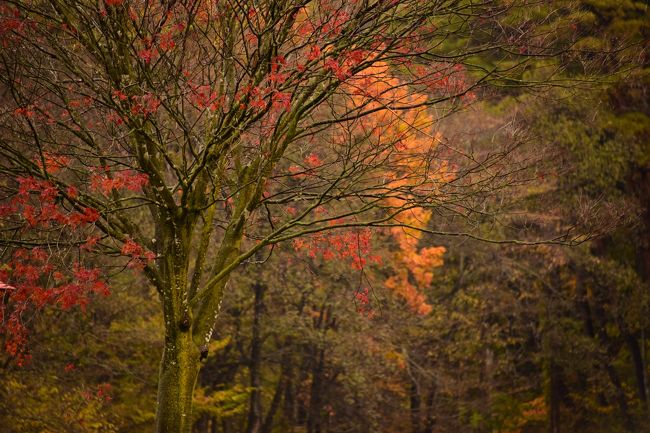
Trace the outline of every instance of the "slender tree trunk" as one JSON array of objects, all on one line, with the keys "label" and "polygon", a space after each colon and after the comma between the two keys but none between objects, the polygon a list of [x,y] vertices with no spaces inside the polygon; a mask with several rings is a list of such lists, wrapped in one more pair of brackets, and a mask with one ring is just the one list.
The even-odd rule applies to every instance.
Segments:
[{"label": "slender tree trunk", "polygon": [[559,368],[553,359],[551,358],[548,363],[549,387],[549,404],[550,408],[549,417],[549,433],[560,433],[560,410],[561,388]]},{"label": "slender tree trunk", "polygon": [[295,371],[292,360],[288,360],[290,361],[285,365],[286,369],[285,376],[286,374],[286,382],[284,390],[282,418],[285,429],[288,425],[294,427],[296,418],[296,388],[297,388],[296,384]]},{"label": "slender tree trunk", "polygon": [[627,398],[618,374],[613,366],[609,363],[606,363],[605,369],[615,390],[615,398],[619,407],[620,412],[622,416],[626,431],[631,432],[635,431],[635,424],[629,410]]},{"label": "slender tree trunk", "polygon": [[627,340],[628,346],[632,356],[632,360],[634,368],[637,386],[637,394],[642,404],[643,410],[647,412],[647,403],[648,405],[646,390],[646,381],[645,370],[641,348],[638,341],[637,336],[632,335],[628,335]]},{"label": "slender tree trunk", "polygon": [[175,332],[174,335],[167,335],[160,368],[156,421],[156,433],[190,433],[192,426],[192,401],[194,389],[196,384],[200,367],[200,353],[191,336],[191,332]]},{"label": "slender tree trunk", "polygon": [[282,372],[277,384],[272,400],[262,426],[260,433],[271,433],[274,418],[280,406],[283,391],[285,387],[286,379],[283,372]]},{"label": "slender tree trunk", "polygon": [[423,429],[423,433],[433,433],[436,422],[435,410],[434,405],[436,390],[437,386],[435,381],[431,384],[431,388],[427,396],[426,403],[426,412],[425,425]]},{"label": "slender tree trunk", "polygon": [[254,295],[254,305],[252,331],[252,339],[251,343],[249,368],[250,376],[250,384],[252,388],[248,418],[247,433],[257,433],[261,430],[262,418],[261,385],[260,376],[261,354],[262,344],[260,326],[260,320],[263,308],[263,303],[264,287],[260,284],[253,285]]},{"label": "slender tree trunk", "polygon": [[[553,313],[555,309],[552,291],[548,287],[544,290],[545,300],[545,322],[544,329],[543,344],[546,360],[546,365],[548,381],[548,388],[547,395],[549,408],[548,417],[548,423],[549,433],[560,433],[561,425],[561,369],[556,360],[556,348],[557,344],[555,340],[557,337],[552,325],[555,319]],[[560,287],[560,282],[559,269],[556,269],[552,272],[551,279],[553,287]]]},{"label": "slender tree trunk", "polygon": [[320,417],[322,402],[324,363],[324,349],[316,349],[314,357],[314,367],[312,371],[312,380],[310,398],[310,403],[308,415],[307,428],[307,433],[320,433],[321,429],[321,415]]},{"label": "slender tree trunk", "polygon": [[287,388],[291,380],[290,376],[291,372],[291,353],[292,339],[288,336],[284,343],[283,348],[284,352],[281,359],[281,369],[277,385],[269,408],[262,426],[261,433],[271,433],[274,419],[280,407],[284,393],[286,405],[286,395]]},{"label": "slender tree trunk", "polygon": [[421,415],[421,399],[418,384],[413,376],[411,376],[410,379],[409,395],[410,409],[411,431],[413,433],[420,433]]},{"label": "slender tree trunk", "polygon": [[294,402],[295,408],[292,421],[300,425],[304,424],[306,425],[308,417],[308,405],[304,396],[307,392],[304,385],[309,377],[310,365],[314,362],[314,349],[310,346],[306,346],[303,350],[303,356],[301,364],[294,390]]},{"label": "slender tree trunk", "polygon": [[[643,223],[639,238],[641,241],[636,243],[637,247],[636,255],[637,269],[642,280],[645,284],[646,288],[650,288],[650,170],[647,166],[638,169],[634,177],[635,181],[634,183],[637,188],[637,194],[644,210],[643,215]],[[636,346],[635,354],[633,351],[636,372],[640,388],[640,380],[643,379],[643,390],[639,389],[639,393],[644,405],[644,410],[648,416],[650,395],[649,382],[647,375],[645,350],[646,350],[645,330],[641,330],[640,343],[635,338]]]}]

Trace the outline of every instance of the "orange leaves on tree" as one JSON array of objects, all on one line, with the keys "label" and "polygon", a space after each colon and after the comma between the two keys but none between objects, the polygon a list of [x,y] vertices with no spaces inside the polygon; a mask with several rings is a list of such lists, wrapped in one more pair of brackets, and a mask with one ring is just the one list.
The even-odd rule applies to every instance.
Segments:
[{"label": "orange leaves on tree", "polygon": [[145,265],[149,263],[155,259],[155,254],[152,252],[146,249],[131,239],[127,239],[124,243],[121,250],[122,255],[130,257],[130,260],[127,266],[133,269],[143,269]]},{"label": "orange leaves on tree", "polygon": [[110,383],[103,383],[99,385],[98,384],[97,390],[95,396],[96,394],[97,400],[98,399],[105,402],[110,402],[112,399],[111,393],[112,391],[112,387]]},{"label": "orange leaves on tree", "polygon": [[189,100],[197,109],[202,110],[208,109],[211,111],[215,111],[223,105],[225,97],[220,95],[208,85],[204,85],[198,86],[190,84],[190,89]]},{"label": "orange leaves on tree", "polygon": [[157,58],[158,54],[158,50],[154,47],[146,47],[148,48],[143,48],[138,51],[137,54],[140,59],[147,65],[149,65],[153,59]]},{"label": "orange leaves on tree", "polygon": [[[53,257],[49,248],[17,248],[11,252],[8,260],[0,268],[0,276],[2,296],[0,300],[0,333],[5,335],[5,350],[21,364],[29,360],[26,345],[28,330],[22,319],[29,313],[54,305],[67,309],[78,306],[84,310],[92,295],[109,295],[109,290],[98,268],[90,267],[77,261],[71,263],[65,255]],[[98,210],[78,203],[80,192],[74,185],[59,185],[53,180],[38,179],[32,176],[15,178],[15,194],[5,199],[0,205],[0,217],[9,218],[22,232],[45,233],[44,244],[48,243],[48,233],[54,233],[55,237],[50,241],[58,246],[62,237],[68,240],[70,248],[78,247],[80,252],[92,250],[100,238],[93,236],[86,238],[93,229],[92,225],[102,217]],[[68,161],[57,154],[51,153],[37,159],[45,160],[45,171],[52,174],[63,171]],[[140,176],[128,174],[120,177],[124,187],[132,189],[144,183]]]},{"label": "orange leaves on tree", "polygon": [[258,111],[266,108],[266,101],[264,100],[265,96],[269,93],[270,89],[264,90],[259,87],[255,86],[247,85],[240,90],[235,97],[236,100],[239,100],[240,108],[244,109],[248,106]]},{"label": "orange leaves on tree", "polygon": [[284,92],[274,92],[272,95],[272,108],[276,111],[285,111],[290,109],[291,105],[291,94]]},{"label": "orange leaves on tree", "polygon": [[295,239],[292,244],[296,250],[300,250],[307,251],[308,255],[313,258],[320,257],[326,261],[336,260],[346,262],[354,269],[359,270],[363,269],[369,261],[376,263],[380,261],[379,257],[371,254],[371,233],[370,229],[365,228],[346,231],[326,231],[320,232],[307,236]]},{"label": "orange leaves on tree", "polygon": [[[112,98],[115,103],[126,109],[134,116],[142,116],[146,118],[157,112],[161,104],[160,99],[154,94],[149,92],[142,95],[134,95],[130,97],[120,89],[113,89],[111,93]],[[116,113],[111,113],[109,116],[109,121],[119,124],[122,123],[122,119],[120,115]]]},{"label": "orange leaves on tree", "polygon": [[304,161],[307,166],[312,169],[321,166],[323,163],[321,159],[314,153],[312,153],[305,157]]},{"label": "orange leaves on tree", "polygon": [[[33,177],[22,177],[17,179],[19,185],[17,194],[6,202],[0,205],[0,216],[15,215],[20,215],[31,228],[42,227],[50,227],[54,225],[75,227],[93,223],[101,217],[96,209],[85,207],[78,211],[68,211],[59,206],[57,202],[60,192],[52,182],[37,179]],[[75,187],[67,187],[66,192],[70,198],[74,198],[79,193]]]},{"label": "orange leaves on tree", "polygon": [[[85,309],[92,295],[109,295],[109,287],[102,278],[100,269],[86,266],[77,261],[70,264],[68,259],[52,258],[47,250],[39,248],[13,250],[8,261],[0,269],[0,332],[5,337],[5,350],[20,364],[27,362],[29,357],[26,345],[28,330],[22,319],[27,313],[55,305],[63,309],[69,309],[76,306]],[[0,217],[9,217],[25,231],[56,232],[73,233],[78,240],[73,242],[81,251],[92,251],[100,239],[96,236],[89,236],[78,228],[87,227],[92,230],[92,224],[101,218],[100,212],[96,209],[76,203],[80,193],[74,185],[60,186],[53,181],[27,176],[16,178],[15,195],[6,198],[0,206]],[[107,194],[115,190],[140,191],[148,182],[147,176],[138,172],[127,170],[111,174],[107,168],[101,173],[92,175],[89,190]],[[129,267],[139,269],[154,258],[154,254],[132,241],[126,241],[122,253],[130,257]],[[62,171],[67,160],[56,154],[44,154],[45,172],[54,173]],[[74,206],[62,206],[65,199]]]},{"label": "orange leaves on tree", "polygon": [[72,227],[77,227],[86,224],[90,224],[95,222],[99,220],[100,216],[99,212],[95,209],[91,208],[83,208],[83,212],[76,212],[69,215],[67,221]]},{"label": "orange leaves on tree", "polygon": [[88,268],[77,262],[73,262],[70,274],[66,275],[56,270],[52,259],[46,250],[39,248],[15,250],[6,266],[0,269],[0,333],[5,335],[5,351],[16,359],[17,364],[21,365],[30,360],[26,345],[28,330],[22,319],[30,311],[42,309],[49,305],[58,305],[64,309],[68,309],[78,305],[83,311],[88,303],[90,294],[109,295],[109,288],[101,278],[101,271],[97,268]]},{"label": "orange leaves on tree", "polygon": [[317,45],[315,45],[310,48],[310,50],[309,54],[307,58],[308,61],[312,61],[317,59],[320,57],[322,53],[320,47]]},{"label": "orange leaves on tree", "polygon": [[[422,315],[428,314],[432,308],[426,301],[422,291],[431,285],[434,276],[433,269],[443,264],[443,256],[446,251],[444,247],[431,247],[417,248],[423,232],[396,227],[391,229],[391,234],[399,245],[399,249],[394,255],[396,272],[386,280],[385,285],[405,300],[414,311]],[[424,229],[424,225],[417,225]],[[428,213],[430,211],[421,211]]]},{"label": "orange leaves on tree", "polygon": [[118,101],[125,101],[129,98],[128,97],[125,93],[118,89],[113,89],[111,94],[112,94],[113,99],[117,102]]},{"label": "orange leaves on tree", "polygon": [[284,66],[286,66],[286,59],[282,56],[276,56],[271,62],[271,70],[268,78],[271,85],[278,85],[284,83],[287,79],[290,73],[286,72],[280,72],[280,69]]},{"label": "orange leaves on tree", "polygon": [[90,190],[102,193],[102,194],[107,195],[114,190],[125,190],[135,192],[140,192],[148,184],[149,180],[148,175],[130,170],[121,171],[113,174],[108,171],[110,170],[104,170],[104,173],[99,174],[95,174],[90,177]]},{"label": "orange leaves on tree", "polygon": [[339,9],[335,10],[333,4],[330,8],[327,2],[322,2],[320,7],[326,11],[329,9],[330,14],[327,18],[327,22],[323,24],[318,23],[317,25],[320,29],[321,34],[325,37],[330,37],[339,36],[344,26],[350,19],[350,15],[345,10]]},{"label": "orange leaves on tree", "polygon": [[141,115],[146,118],[148,116],[157,112],[161,102],[156,96],[151,93],[147,93],[140,96],[132,96],[131,113],[136,116]]},{"label": "orange leaves on tree", "polygon": [[62,155],[57,154],[49,152],[43,152],[43,160],[39,159],[36,160],[36,164],[42,169],[44,168],[48,174],[55,174],[65,167],[69,164],[71,160],[68,156]]},{"label": "orange leaves on tree", "polygon": [[7,48],[14,40],[18,40],[19,38],[15,36],[24,33],[28,23],[22,18],[19,10],[3,2],[0,6],[0,43],[3,47]]},{"label": "orange leaves on tree", "polygon": [[385,175],[388,180],[387,190],[391,192],[385,202],[396,214],[393,222],[401,226],[391,228],[390,233],[398,248],[394,255],[394,273],[386,280],[385,285],[403,299],[418,314],[428,314],[432,309],[421,292],[431,285],[433,278],[433,269],[443,264],[444,247],[418,247],[422,237],[422,229],[426,228],[432,215],[431,211],[420,207],[416,203],[435,197],[438,183],[451,179],[445,161],[433,161],[432,155],[441,139],[440,134],[433,131],[435,120],[426,107],[426,95],[410,91],[397,78],[393,77],[387,65],[379,64],[348,80],[348,86],[352,89],[351,105],[376,112],[356,123],[359,134],[367,137],[371,144],[383,150],[387,162]]},{"label": "orange leaves on tree", "polygon": [[515,410],[510,411],[505,415],[501,421],[501,430],[507,433],[522,433],[529,424],[538,425],[547,420],[548,414],[548,409],[544,395],[531,400],[518,404]]},{"label": "orange leaves on tree", "polygon": [[35,113],[34,108],[33,110],[33,105],[29,105],[31,106],[20,107],[15,109],[14,111],[14,115],[20,117],[30,118],[34,117]]},{"label": "orange leaves on tree", "polygon": [[20,322],[16,316],[12,316],[5,320],[4,314],[2,314],[4,329],[0,327],[0,331],[6,336],[4,351],[16,359],[17,366],[22,366],[28,362],[32,358],[26,350],[27,335],[28,335],[26,327]]},{"label": "orange leaves on tree", "polygon": [[338,80],[343,81],[350,77],[351,73],[349,67],[346,66],[345,63],[341,63],[333,58],[327,58],[324,63],[325,70],[329,71],[334,74],[334,75]]},{"label": "orange leaves on tree", "polygon": [[166,52],[172,50],[176,45],[174,38],[174,31],[167,31],[169,32],[164,32],[160,34],[158,41],[158,45],[161,51]]},{"label": "orange leaves on tree", "polygon": [[368,319],[372,319],[375,314],[375,310],[371,307],[368,288],[364,288],[363,290],[360,290],[355,293],[355,299],[357,306],[356,305],[357,312],[363,316],[367,317]]}]

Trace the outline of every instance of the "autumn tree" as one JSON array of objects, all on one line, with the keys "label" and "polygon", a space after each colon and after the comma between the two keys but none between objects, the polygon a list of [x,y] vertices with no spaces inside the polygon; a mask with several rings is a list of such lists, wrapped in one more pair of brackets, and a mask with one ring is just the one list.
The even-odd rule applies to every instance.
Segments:
[{"label": "autumn tree", "polygon": [[[157,423],[158,432],[187,432],[191,429],[193,391],[231,273],[243,262],[262,259],[276,243],[292,240],[350,260],[352,267],[362,267],[366,259],[357,247],[372,227],[403,227],[425,230],[427,214],[415,225],[415,209],[430,208],[463,215],[473,211],[472,194],[504,186],[509,170],[498,151],[479,160],[467,155],[464,167],[449,168],[432,126],[435,116],[420,125],[426,108],[436,106],[438,118],[473,101],[482,86],[520,75],[529,56],[544,57],[567,47],[550,44],[553,32],[535,26],[545,15],[528,17],[524,26],[506,19],[528,2],[402,1],[208,1],[87,0],[16,1],[0,3],[1,114],[0,162],[3,263],[1,279],[4,348],[21,363],[29,359],[26,343],[28,317],[48,305],[84,308],[93,296],[109,294],[109,277],[124,268],[143,273],[160,294],[165,338],[158,388]],[[493,52],[494,64],[488,69],[472,60],[477,53]],[[402,132],[384,137],[382,121]],[[418,134],[418,147],[400,144]],[[382,119],[366,120],[379,113],[389,113]]]}]

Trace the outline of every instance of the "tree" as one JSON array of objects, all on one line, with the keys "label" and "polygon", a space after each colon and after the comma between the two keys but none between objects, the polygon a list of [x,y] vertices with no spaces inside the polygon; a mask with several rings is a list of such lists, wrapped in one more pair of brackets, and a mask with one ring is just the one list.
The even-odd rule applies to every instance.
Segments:
[{"label": "tree", "polygon": [[[350,259],[352,267],[364,266],[361,245],[365,228],[411,226],[405,214],[424,206],[462,215],[473,212],[472,191],[503,187],[509,172],[499,152],[478,160],[468,154],[465,166],[450,169],[429,121],[424,125],[409,120],[435,105],[445,114],[471,102],[482,85],[521,73],[528,57],[552,55],[547,33],[535,33],[535,23],[545,17],[531,17],[523,27],[506,19],[526,2],[411,1],[291,1],[239,2],[119,0],[89,1],[58,0],[49,2],[17,0],[0,4],[0,49],[2,90],[0,155],[2,238],[6,268],[2,272],[2,319],[6,350],[21,362],[26,361],[27,317],[47,305],[85,306],[93,295],[109,293],[108,276],[124,267],[142,271],[160,295],[165,335],[158,390],[157,425],[158,432],[187,432],[191,427],[192,397],[201,361],[205,356],[229,276],[243,262],[262,259],[277,243],[294,239]],[[374,113],[385,113],[383,121],[402,131],[399,136],[381,136],[381,128],[365,120]],[[494,65],[487,69],[471,60],[477,53],[493,52]],[[415,149],[404,149],[399,142],[414,134],[429,142]],[[484,30],[502,18],[501,33]]]},{"label": "tree", "polygon": [[5,385],[0,395],[0,422],[7,433],[17,433],[31,431],[61,431],[81,433],[119,431],[150,431],[154,421],[157,378],[158,354],[162,348],[162,333],[156,295],[152,288],[144,284],[133,290],[135,285],[129,274],[111,280],[111,296],[99,298],[89,304],[85,312],[49,309],[29,322],[31,352],[32,358],[29,363],[21,367],[7,359],[6,355],[2,357],[2,380]]}]

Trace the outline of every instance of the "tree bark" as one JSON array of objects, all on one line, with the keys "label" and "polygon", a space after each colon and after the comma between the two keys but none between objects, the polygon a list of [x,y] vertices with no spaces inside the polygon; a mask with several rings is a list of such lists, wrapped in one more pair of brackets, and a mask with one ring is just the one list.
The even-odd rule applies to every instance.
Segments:
[{"label": "tree bark", "polygon": [[167,335],[160,368],[160,374],[158,392],[156,422],[156,433],[190,433],[192,428],[192,402],[194,389],[196,384],[200,367],[200,352],[193,340],[190,332],[176,332],[175,335]]}]

